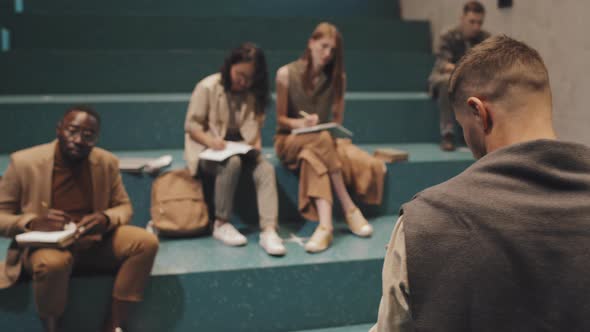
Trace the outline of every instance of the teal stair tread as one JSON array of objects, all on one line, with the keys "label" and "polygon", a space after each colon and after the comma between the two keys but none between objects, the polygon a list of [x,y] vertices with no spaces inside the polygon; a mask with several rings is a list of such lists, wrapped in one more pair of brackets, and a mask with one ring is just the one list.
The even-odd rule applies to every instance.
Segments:
[{"label": "teal stair tread", "polygon": [[[111,50],[75,51],[53,50],[12,50],[8,52],[0,53],[0,71],[6,73],[0,77],[0,91],[4,94],[109,93],[132,93],[191,92],[198,80],[218,71],[229,48],[220,50],[116,51]],[[434,56],[430,52],[374,51],[360,51],[346,50],[345,61],[349,91],[426,91],[428,76],[434,62]],[[279,67],[299,58],[304,46],[295,43],[294,50],[276,50],[265,48],[270,78],[270,82],[274,82],[275,73]],[[79,80],[81,74],[94,78],[91,80]],[[25,70],[29,75],[20,75]]]},{"label": "teal stair tread", "polygon": [[374,324],[362,324],[358,325],[350,325],[346,326],[334,327],[318,329],[309,330],[305,330],[295,331],[298,332],[368,332],[370,329]]},{"label": "teal stair tread", "polygon": [[161,245],[153,272],[154,275],[160,275],[249,269],[266,268],[311,264],[313,265],[366,260],[383,260],[385,253],[385,246],[388,242],[396,220],[396,216],[383,216],[369,220],[374,228],[374,235],[370,238],[360,238],[349,232],[344,222],[340,221],[335,223],[335,233],[333,245],[327,251],[317,254],[308,254],[297,241],[310,237],[317,223],[310,222],[303,224],[291,224],[281,225],[280,233],[281,237],[287,240],[285,244],[288,251],[284,257],[272,257],[266,254],[258,244],[258,230],[251,227],[246,233],[249,241],[248,246],[236,248],[228,247],[209,236],[196,239],[176,240],[164,240]]},{"label": "teal stair tread", "polygon": [[[385,253],[385,246],[389,240],[397,217],[390,215],[369,219],[374,228],[374,235],[370,238],[359,238],[348,231],[346,224],[342,221],[335,221],[335,235],[332,247],[324,252],[316,254],[308,254],[297,241],[308,239],[315,228],[317,223],[310,222],[298,224],[280,224],[279,233],[284,240],[288,253],[282,257],[275,257],[267,255],[259,245],[258,240],[259,231],[252,226],[236,225],[247,236],[249,243],[243,247],[228,247],[216,240],[210,235],[205,235],[193,238],[181,239],[173,239],[161,238],[160,248],[151,275],[176,275],[208,272],[271,268],[311,264],[312,265],[365,260],[383,260]],[[5,238],[0,238],[0,257],[4,256],[4,249],[8,247],[9,240]]]},{"label": "teal stair tread", "polygon": [[[437,162],[444,161],[472,161],[473,159],[471,152],[466,147],[461,147],[452,152],[445,152],[440,150],[438,144],[428,143],[411,143],[407,144],[363,144],[358,146],[371,154],[377,149],[382,148],[393,148],[409,152],[409,163]],[[152,157],[156,157],[166,154],[171,154],[174,158],[173,168],[183,167],[182,154],[182,150],[153,150],[135,151],[129,150],[127,151],[119,151],[115,152],[118,156],[139,157],[143,156]],[[272,147],[265,147],[262,152],[270,161],[276,164],[280,163]]]},{"label": "teal stair tread", "polygon": [[[328,15],[341,16],[353,16],[388,17],[395,18],[399,17],[399,1],[387,0],[338,0],[338,6],[333,6],[333,0],[304,0],[292,1],[258,0],[254,1],[234,0],[211,1],[205,3],[192,0],[182,0],[156,1],[134,0],[119,1],[115,0],[91,1],[69,0],[54,0],[50,2],[42,0],[27,0],[24,12],[35,14],[70,14],[141,15],[165,15],[202,16],[220,15],[227,16],[291,16],[295,15],[310,16],[324,16]],[[0,4],[0,8],[8,8],[12,1],[2,0]]]},{"label": "teal stair tread", "polygon": [[[246,331],[269,332],[292,331],[322,327],[360,324],[375,320],[379,302],[382,264],[385,248],[395,221],[395,215],[372,220],[377,232],[371,239],[360,239],[344,231],[342,223],[337,223],[339,230],[332,247],[325,252],[311,255],[304,252],[303,248],[293,243],[286,243],[289,251],[284,258],[268,257],[254,241],[256,235],[249,234],[250,244],[241,248],[228,248],[209,237],[186,240],[162,241],[144,301],[138,307],[129,326],[130,331],[160,332],[225,331]],[[97,330],[108,302],[113,276],[102,275],[74,276],[71,281],[65,320],[65,331]],[[39,328],[30,283],[22,282],[9,289],[0,290],[0,318],[5,329],[17,332],[35,331]],[[7,245],[7,240],[0,240],[0,247]],[[299,233],[311,233],[310,228]]]},{"label": "teal stair tread", "polygon": [[[412,163],[425,162],[454,161],[473,161],[472,153],[467,149],[462,147],[452,152],[442,152],[437,144],[429,143],[411,143],[409,144],[363,144],[358,146],[370,153],[380,148],[393,148],[403,150],[409,152],[409,158],[408,162]],[[179,167],[185,165],[182,161],[182,151],[176,150],[148,150],[144,151],[120,151],[115,153],[120,156],[139,157],[141,156],[154,157],[165,154],[170,154],[175,158],[174,167]],[[262,149],[264,154],[272,163],[280,163],[272,147],[266,147]]]},{"label": "teal stair tread", "polygon": [[[180,49],[205,48],[230,49],[245,41],[253,41],[265,49],[285,49],[300,50],[305,44],[316,25],[324,20],[317,18],[295,17],[235,17],[228,21],[226,17],[206,17],[196,18],[179,16],[175,17],[163,16],[110,16],[88,15],[55,16],[38,15],[21,15],[11,18],[0,17],[0,21],[12,32],[12,49]],[[431,48],[430,41],[430,26],[428,21],[407,21],[372,18],[334,18],[330,19],[339,29],[343,35],[346,49],[362,49],[416,51],[429,52]],[[212,31],[217,33],[202,33]]]},{"label": "teal stair tread", "polygon": [[403,150],[409,152],[409,163],[428,162],[455,161],[474,161],[471,153],[467,148],[463,147],[458,148],[456,151],[450,152],[445,152],[441,151],[438,144],[428,143],[410,143],[406,144],[363,144],[361,147],[371,153],[379,148],[394,148]]},{"label": "teal stair tread", "polygon": [[[37,101],[13,103],[3,103],[0,96],[0,112],[4,121],[0,122],[0,154],[8,153],[44,142],[55,134],[55,126],[67,108],[79,104],[92,104],[101,115],[104,124],[99,144],[109,150],[181,149],[184,142],[183,128],[188,102],[188,96],[170,101],[154,99],[148,97],[144,100],[133,100],[111,99],[115,102],[108,102],[99,97],[86,99],[82,96],[54,102],[41,96]],[[417,98],[410,96],[390,99],[382,98],[387,95],[351,93],[346,95],[346,105],[344,125],[354,133],[354,142],[358,144],[403,143],[415,143],[436,142],[439,137],[436,103],[420,94],[416,94]],[[265,121],[262,131],[262,146],[272,146],[276,130],[276,113],[273,101],[267,109]],[[31,132],[30,119],[36,119],[36,129]]]},{"label": "teal stair tread", "polygon": [[[420,163],[453,161],[470,162],[474,160],[470,151],[464,147],[462,147],[452,152],[442,152],[437,144],[431,143],[411,143],[409,144],[364,144],[358,146],[371,153],[379,148],[393,148],[403,150],[409,152],[409,163]],[[124,157],[158,157],[162,155],[169,154],[173,156],[174,160],[171,168],[181,168],[185,166],[182,156],[184,151],[177,149],[163,149],[159,150],[135,150],[113,151],[117,156]],[[264,147],[262,151],[265,156],[272,162],[276,164],[280,163],[277,158],[272,147]],[[9,162],[9,154],[2,154],[0,157],[0,175],[4,172]]]}]

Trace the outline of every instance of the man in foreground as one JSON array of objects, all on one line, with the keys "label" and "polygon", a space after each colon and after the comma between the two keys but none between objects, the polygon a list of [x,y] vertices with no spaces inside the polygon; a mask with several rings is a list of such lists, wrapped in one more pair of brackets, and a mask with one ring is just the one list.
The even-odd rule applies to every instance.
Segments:
[{"label": "man in foreground", "polygon": [[587,296],[590,291],[590,280],[587,276],[590,263],[590,147],[557,140],[552,123],[552,98],[547,69],[538,53],[526,45],[505,36],[491,38],[475,47],[459,62],[450,80],[450,100],[458,120],[463,128],[466,142],[478,161],[461,174],[448,181],[417,194],[412,201],[404,205],[387,251],[383,271],[383,291],[378,321],[371,331],[590,331],[590,301]]}]

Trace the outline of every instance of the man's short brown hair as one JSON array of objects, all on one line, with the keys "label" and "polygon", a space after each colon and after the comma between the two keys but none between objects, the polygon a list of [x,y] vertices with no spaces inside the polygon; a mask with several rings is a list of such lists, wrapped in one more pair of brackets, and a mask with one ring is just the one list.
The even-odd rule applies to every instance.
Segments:
[{"label": "man's short brown hair", "polygon": [[511,88],[516,87],[534,92],[549,90],[549,79],[547,69],[541,57],[538,52],[524,43],[511,38],[505,35],[498,35],[490,38],[469,50],[465,56],[460,60],[450,79],[449,86],[450,101],[454,107],[466,101],[468,97],[473,96],[490,101],[496,101],[504,97],[509,93]]},{"label": "man's short brown hair", "polygon": [[463,14],[467,14],[468,12],[472,12],[478,14],[485,14],[485,8],[480,2],[476,1],[469,1],[464,5],[463,10]]}]

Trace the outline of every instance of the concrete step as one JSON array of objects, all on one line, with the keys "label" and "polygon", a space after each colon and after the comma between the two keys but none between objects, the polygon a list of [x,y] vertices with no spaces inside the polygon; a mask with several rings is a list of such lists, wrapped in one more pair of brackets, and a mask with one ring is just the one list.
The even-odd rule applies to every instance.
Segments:
[{"label": "concrete step", "polygon": [[[381,270],[385,249],[396,219],[393,215],[370,220],[376,230],[372,238],[362,239],[352,235],[343,223],[337,222],[333,246],[325,252],[313,255],[307,254],[296,239],[309,237],[316,225],[311,223],[283,225],[280,235],[287,240],[288,255],[281,258],[270,257],[257,245],[258,231],[252,228],[241,228],[250,241],[246,247],[232,248],[224,246],[210,236],[181,240],[163,240],[152,272],[153,276],[146,292],[145,300],[135,312],[128,330],[149,332],[242,331],[273,332],[303,330],[333,326],[355,325],[375,321],[381,293]],[[66,331],[91,331],[97,329],[108,305],[113,277],[104,275],[72,277],[65,321]],[[41,331],[36,317],[30,282],[21,282],[15,287],[0,291],[0,319],[3,330],[18,332]],[[0,248],[6,248],[8,240],[0,239]]]},{"label": "concrete step", "polygon": [[151,16],[49,15],[19,15],[17,16],[0,16],[0,22],[10,30],[12,35],[12,47],[16,49],[109,50],[113,49],[130,50],[197,49],[215,49],[228,50],[246,41],[254,42],[265,49],[302,50],[316,25],[323,21],[332,21],[342,33],[346,50],[380,50],[426,52],[431,51],[430,38],[430,26],[428,21],[407,21],[373,18],[358,18],[328,17],[318,18],[296,17],[223,17]]},{"label": "concrete step", "polygon": [[[21,96],[0,96],[0,113],[4,120],[0,124],[0,153],[8,153],[45,142],[55,135],[55,126],[67,108],[77,104],[92,104],[101,115],[104,124],[102,130],[99,146],[112,150],[181,149],[184,143],[184,121],[191,91],[181,94],[101,95]],[[346,105],[344,125],[354,133],[354,141],[360,144],[386,143],[435,142],[438,138],[438,114],[435,103],[424,93],[369,93],[349,92],[346,96]],[[276,130],[276,114],[274,104],[269,105],[262,133],[263,146],[271,147]],[[35,122],[35,130],[31,130],[31,121]]]},{"label": "concrete step", "polygon": [[[14,50],[0,54],[0,95],[15,94],[65,94],[88,93],[169,93],[190,92],[199,80],[211,74],[219,71],[228,50],[104,51]],[[348,51],[344,54],[347,76],[347,87],[349,91],[426,91],[426,81],[435,59],[429,52]],[[271,89],[275,90],[274,78],[278,68],[299,58],[305,44],[295,45],[296,50],[288,51],[265,49],[270,77]]]}]

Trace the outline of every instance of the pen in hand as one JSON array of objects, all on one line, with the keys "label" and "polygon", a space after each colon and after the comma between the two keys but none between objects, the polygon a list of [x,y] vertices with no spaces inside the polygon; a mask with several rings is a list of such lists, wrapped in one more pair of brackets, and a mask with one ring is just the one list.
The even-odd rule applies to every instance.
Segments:
[{"label": "pen in hand", "polygon": [[226,143],[225,145],[225,141],[214,127],[210,127],[210,130],[213,135],[213,137],[211,141],[210,142],[209,147],[214,150],[221,150],[225,149]]},{"label": "pen in hand", "polygon": [[302,117],[308,117],[311,115],[303,110],[300,110],[299,113]]},{"label": "pen in hand", "polygon": [[299,113],[303,118],[303,127],[308,127],[312,126],[317,125],[319,119],[317,115],[318,114],[310,114],[304,111],[305,110],[300,110]]},{"label": "pen in hand", "polygon": [[100,220],[94,220],[89,223],[79,226],[78,227],[75,238],[77,239],[89,232],[90,230],[98,224],[99,224]]},{"label": "pen in hand", "polygon": [[102,234],[107,231],[110,222],[108,216],[105,214],[100,212],[96,212],[85,216],[77,223],[76,238],[89,234]]}]

